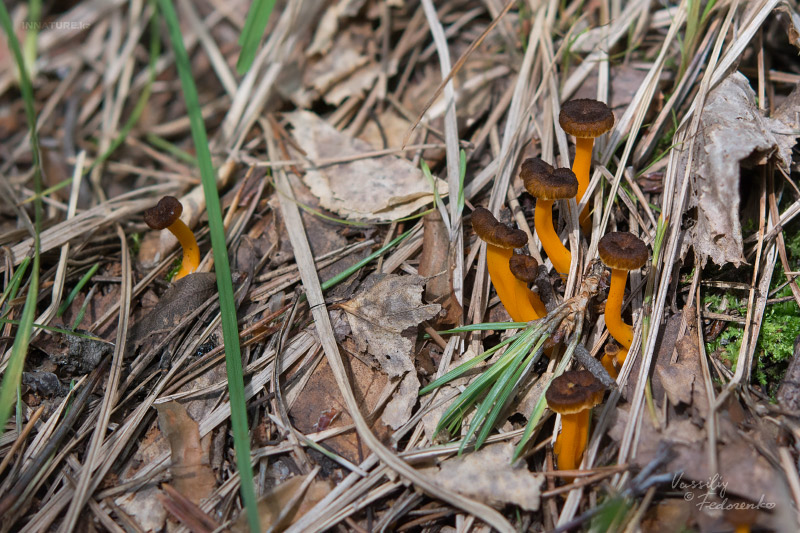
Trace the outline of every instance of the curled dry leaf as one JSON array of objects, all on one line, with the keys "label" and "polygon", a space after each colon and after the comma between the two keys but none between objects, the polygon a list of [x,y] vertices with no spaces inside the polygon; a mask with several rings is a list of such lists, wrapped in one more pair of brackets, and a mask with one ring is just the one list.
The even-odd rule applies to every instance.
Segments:
[{"label": "curled dry leaf", "polygon": [[701,114],[698,136],[695,140],[692,166],[690,207],[697,206],[697,222],[691,230],[689,242],[700,257],[704,266],[709,257],[720,266],[731,263],[738,267],[743,261],[742,232],[739,217],[740,196],[739,191],[740,166],[764,165],[771,157],[783,168],[788,168],[791,161],[791,150],[797,136],[782,120],[763,117],[756,104],[756,96],[745,76],[735,71],[709,93]]},{"label": "curled dry leaf", "polygon": [[[399,157],[389,155],[380,157],[372,157],[339,164],[328,165],[307,171],[302,179],[319,199],[322,207],[350,219],[362,219],[380,221],[387,221],[406,216],[433,200],[431,186],[420,170],[409,161]],[[316,161],[369,153],[374,151],[368,144],[338,131],[315,114],[305,111],[297,111],[285,115],[294,128],[293,136],[312,163]],[[447,184],[439,180],[440,194],[446,194]]]},{"label": "curled dry leaf", "polygon": [[214,472],[210,466],[209,455],[211,440],[211,433],[207,434],[203,439],[200,438],[198,424],[188,414],[185,408],[179,403],[173,401],[155,405],[158,411],[159,427],[166,436],[169,442],[171,451],[171,463],[170,470],[172,475],[174,488],[195,504],[208,497],[214,490],[216,483]]},{"label": "curled dry leaf", "polygon": [[438,484],[465,496],[474,498],[499,508],[508,503],[515,504],[528,511],[537,511],[540,504],[540,489],[544,476],[535,474],[529,471],[524,461],[516,461],[514,465],[510,464],[514,448],[512,443],[497,443],[484,446],[478,451],[445,460],[437,466],[426,468],[419,470]]}]

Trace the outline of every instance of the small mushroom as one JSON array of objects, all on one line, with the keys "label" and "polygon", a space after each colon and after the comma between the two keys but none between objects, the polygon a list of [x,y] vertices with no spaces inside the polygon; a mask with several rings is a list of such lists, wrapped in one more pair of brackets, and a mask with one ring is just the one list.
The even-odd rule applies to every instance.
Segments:
[{"label": "small mushroom", "polygon": [[171,196],[164,196],[155,207],[145,210],[143,217],[145,222],[151,229],[158,230],[167,229],[177,238],[183,249],[183,255],[181,268],[173,280],[177,280],[196,271],[200,262],[199,248],[192,231],[180,218],[183,208],[179,200]]},{"label": "small mushroom", "polygon": [[529,291],[526,284],[514,276],[509,267],[509,260],[513,257],[513,248],[520,248],[526,245],[528,238],[524,231],[511,228],[499,222],[490,211],[482,207],[477,207],[472,214],[472,221],[473,229],[480,239],[487,243],[486,253],[487,267],[493,285],[502,303],[513,320],[519,322],[526,322],[543,317],[534,308],[530,300]]},{"label": "small mushroom", "polygon": [[521,167],[520,176],[528,192],[537,199],[534,215],[534,226],[544,249],[558,274],[566,275],[569,271],[571,260],[571,255],[569,251],[562,243],[557,234],[553,222],[552,211],[553,201],[561,199],[568,199],[574,197],[578,188],[578,182],[573,172],[567,168],[556,169],[539,158],[531,158],[524,161]]},{"label": "small mushroom", "polygon": [[554,446],[554,452],[557,456],[558,470],[572,470],[578,467],[587,443],[591,408],[603,401],[604,388],[601,382],[588,370],[578,370],[576,371],[567,371],[552,380],[550,387],[546,391],[545,398],[550,409],[560,414],[562,427]]},{"label": "small mushroom", "polygon": [[[576,152],[572,168],[578,180],[579,184],[576,201],[580,203],[589,184],[591,161],[594,138],[598,137],[611,130],[615,121],[614,116],[610,109],[605,103],[591,99],[578,99],[564,102],[559,115],[559,122],[563,130],[576,138]],[[588,204],[581,214],[579,218],[582,229],[588,234],[591,229]]]},{"label": "small mushroom", "polygon": [[615,341],[609,341],[604,348],[604,354],[601,359],[601,363],[608,373],[614,380],[618,376],[619,370],[619,361],[620,347]]},{"label": "small mushroom", "polygon": [[[509,260],[509,269],[516,278],[527,285],[533,283],[536,279],[538,275],[538,261],[530,255],[525,254],[523,255],[513,255]],[[540,317],[547,316],[547,311],[545,306],[540,298],[534,291],[529,289],[528,296],[532,306]]]},{"label": "small mushroom", "polygon": [[607,328],[610,334],[621,346],[620,352],[616,359],[618,363],[623,364],[632,343],[633,333],[633,327],[623,321],[621,313],[624,294],[628,271],[638,269],[645,265],[649,254],[646,245],[637,237],[630,233],[624,232],[611,232],[601,238],[598,245],[599,256],[605,265],[612,270],[608,297],[606,302],[604,315]]}]

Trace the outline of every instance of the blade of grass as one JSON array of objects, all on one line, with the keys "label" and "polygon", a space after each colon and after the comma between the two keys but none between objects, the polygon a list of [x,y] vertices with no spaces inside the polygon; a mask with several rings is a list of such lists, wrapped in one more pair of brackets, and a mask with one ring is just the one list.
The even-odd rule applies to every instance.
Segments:
[{"label": "blade of grass", "polygon": [[97,271],[100,265],[99,263],[95,263],[79,281],[57,311],[57,316],[62,316],[79,292]]},{"label": "blade of grass", "polygon": [[[12,347],[12,353],[5,371],[0,389],[0,434],[1,436],[15,401],[30,340],[36,308],[39,286],[41,221],[42,217],[42,202],[40,197],[34,201],[34,214],[33,258],[28,287],[28,291],[19,326]],[[4,3],[0,3],[0,24],[4,30],[20,74],[20,85],[26,117],[30,131],[34,186],[37,195],[41,195],[42,185],[38,136],[36,130],[36,118],[33,88],[11,18]]]},{"label": "blade of grass", "polygon": [[23,277],[30,263],[30,258],[25,258],[20,264],[18,268],[17,268],[3,293],[0,297],[0,307],[8,298],[9,302],[15,298]]},{"label": "blade of grass", "polygon": [[254,0],[251,6],[246,19],[245,24],[239,39],[239,44],[242,48],[236,67],[238,74],[243,75],[248,71],[254,60],[263,34],[270,17],[275,4],[275,0]]},{"label": "blade of grass", "polygon": [[489,357],[501,348],[513,342],[518,337],[514,336],[485,351],[481,354],[468,360],[431,383],[419,391],[419,396],[424,395],[437,388],[459,377],[472,368]]},{"label": "blade of grass", "polygon": [[250,447],[236,310],[219,196],[197,91],[191,72],[191,65],[182,38],[181,30],[175,10],[170,0],[159,0],[159,5],[167,26],[174,53],[188,114],[204,191],[219,295],[231,413],[231,418],[238,471],[241,482],[241,492],[250,528],[253,533],[261,531],[253,480],[253,474],[250,459]]}]

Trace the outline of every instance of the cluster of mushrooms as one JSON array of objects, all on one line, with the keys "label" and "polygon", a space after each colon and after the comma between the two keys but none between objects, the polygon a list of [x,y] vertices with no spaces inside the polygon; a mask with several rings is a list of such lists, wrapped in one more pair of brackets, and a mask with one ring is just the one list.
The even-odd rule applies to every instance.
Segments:
[{"label": "cluster of mushrooms", "polygon": [[[607,132],[614,126],[614,116],[606,104],[595,100],[580,99],[566,102],[560,111],[559,122],[566,133],[576,138],[576,153],[572,168],[555,168],[539,158],[526,159],[521,165],[520,176],[526,189],[536,200],[534,226],[544,251],[558,274],[566,276],[570,268],[571,254],[559,237],[553,221],[553,205],[555,201],[573,199],[580,202],[589,184],[593,139]],[[538,261],[529,255],[515,253],[515,249],[524,248],[528,242],[527,233],[499,222],[486,208],[478,207],[472,212],[472,224],[477,236],[486,243],[487,265],[492,284],[506,310],[515,322],[528,322],[546,317],[548,312],[542,300],[529,286],[538,276]],[[546,393],[546,399],[550,408],[561,415],[562,428],[554,447],[559,470],[573,470],[579,466],[587,442],[591,408],[602,401],[605,389],[599,380],[588,370],[566,371],[553,380]],[[616,378],[632,342],[633,328],[622,319],[622,306],[628,271],[641,268],[646,263],[649,253],[644,243],[631,233],[613,232],[605,235],[599,242],[598,250],[600,258],[611,271],[609,292],[605,307],[605,325],[616,342],[607,343],[601,362],[612,378]],[[182,264],[175,281],[193,272],[199,267],[199,248],[192,232],[180,218],[182,206],[176,198],[167,195],[143,214],[146,225],[155,230],[166,229],[173,233],[183,248]],[[580,227],[585,234],[591,233],[590,210],[588,205],[579,216]]]},{"label": "cluster of mushrooms", "polygon": [[[559,122],[566,133],[576,138],[576,153],[572,168],[555,168],[539,158],[526,159],[521,166],[519,175],[526,189],[536,200],[534,215],[534,228],[544,251],[558,274],[566,276],[570,268],[571,254],[560,238],[553,221],[553,205],[555,201],[574,198],[578,204],[588,188],[594,139],[611,130],[615,118],[606,104],[595,100],[580,99],[566,102],[560,111]],[[487,265],[491,281],[504,307],[515,322],[527,322],[547,316],[547,310],[538,295],[527,286],[537,277],[538,263],[533,257],[513,252],[527,244],[527,233],[500,223],[487,208],[477,207],[472,214],[472,225],[477,236],[486,243]],[[634,234],[623,232],[611,232],[601,238],[598,248],[600,259],[611,271],[609,290],[604,312],[606,328],[617,343],[608,342],[601,362],[612,378],[616,378],[632,343],[633,328],[622,319],[622,307],[628,271],[639,269],[646,264],[649,254],[646,245]],[[602,402],[605,389],[599,380],[588,370],[566,371],[553,380],[546,393],[547,406],[561,415],[562,428],[554,447],[559,470],[573,470],[579,466],[587,442],[591,408]],[[579,216],[581,230],[588,235],[591,231],[590,210],[588,205]]]}]

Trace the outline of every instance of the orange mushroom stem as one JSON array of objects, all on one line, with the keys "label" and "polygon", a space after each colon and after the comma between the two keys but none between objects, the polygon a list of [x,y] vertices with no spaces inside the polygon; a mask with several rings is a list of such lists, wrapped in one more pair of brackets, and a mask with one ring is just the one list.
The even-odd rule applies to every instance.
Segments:
[{"label": "orange mushroom stem", "polygon": [[600,381],[588,370],[566,371],[560,376],[554,378],[545,395],[546,400],[550,408],[561,415],[561,430],[554,446],[554,452],[557,456],[557,463],[559,470],[574,470],[579,466],[588,441],[591,408],[603,401],[604,388]]},{"label": "orange mushroom stem", "polygon": [[182,247],[183,255],[181,268],[172,280],[177,280],[196,271],[200,262],[199,247],[191,229],[180,219],[183,208],[179,200],[171,196],[164,196],[156,206],[145,211],[143,215],[145,222],[151,229],[158,230],[167,229],[177,238]]},{"label": "orange mushroom stem", "polygon": [[[538,275],[538,261],[530,255],[513,255],[509,261],[509,268],[515,277],[527,285],[534,283]],[[542,317],[547,315],[547,311],[546,307],[538,295],[533,290],[529,289],[528,296],[531,304],[538,315]]]},{"label": "orange mushroom stem", "polygon": [[641,268],[646,262],[649,254],[645,243],[632,234],[624,232],[612,232],[605,235],[598,244],[598,251],[601,259],[612,271],[607,300],[604,313],[606,326],[610,335],[622,346],[616,360],[620,364],[624,363],[633,338],[633,327],[622,320],[622,307],[628,271]]},{"label": "orange mushroom stem", "polygon": [[510,270],[509,261],[512,257],[514,248],[522,248],[527,242],[528,238],[524,231],[513,229],[499,222],[489,210],[478,206],[472,213],[472,225],[479,238],[487,243],[486,254],[487,268],[493,285],[503,305],[513,320],[517,322],[526,322],[541,318],[545,314],[539,314],[532,304],[526,283],[516,278]]},{"label": "orange mushroom stem", "polygon": [[555,229],[552,211],[554,200],[573,198],[577,192],[578,184],[575,175],[570,169],[556,169],[539,158],[532,158],[524,161],[521,167],[520,176],[528,192],[537,199],[534,215],[534,224],[537,234],[548,257],[559,274],[565,275],[569,272],[571,260],[570,251],[564,246]]},{"label": "orange mushroom stem", "polygon": [[[579,184],[576,201],[581,201],[589,185],[591,162],[594,139],[611,130],[614,124],[614,116],[610,109],[605,103],[590,99],[576,99],[564,103],[559,115],[559,122],[563,130],[576,138],[576,151],[572,169],[578,180]],[[580,225],[586,235],[591,232],[591,225],[589,205],[588,203],[579,216]]]}]

